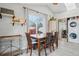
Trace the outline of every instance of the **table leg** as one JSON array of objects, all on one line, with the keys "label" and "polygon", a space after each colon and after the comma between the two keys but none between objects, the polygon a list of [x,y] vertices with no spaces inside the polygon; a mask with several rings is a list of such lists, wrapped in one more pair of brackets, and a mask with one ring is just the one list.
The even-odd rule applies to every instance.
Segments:
[{"label": "table leg", "polygon": [[38,54],[40,57],[40,47],[38,50]]},{"label": "table leg", "polygon": [[46,48],[44,48],[45,50],[45,56],[47,56]]},{"label": "table leg", "polygon": [[45,56],[47,56],[46,47],[46,41],[45,39],[44,44]]},{"label": "table leg", "polygon": [[56,48],[58,48],[58,38],[56,41]]},{"label": "table leg", "polygon": [[37,39],[38,41],[38,54],[40,57],[40,43],[39,39]]}]

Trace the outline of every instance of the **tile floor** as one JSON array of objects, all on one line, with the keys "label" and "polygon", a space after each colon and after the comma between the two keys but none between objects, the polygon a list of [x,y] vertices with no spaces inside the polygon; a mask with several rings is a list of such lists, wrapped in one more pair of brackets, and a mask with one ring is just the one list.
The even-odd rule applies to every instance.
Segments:
[{"label": "tile floor", "polygon": [[[79,56],[79,44],[77,43],[68,42],[64,41],[67,39],[62,39],[64,40],[60,40],[59,42],[59,46],[56,50],[55,48],[55,51],[52,50],[51,54],[48,48],[47,51],[48,56]],[[38,54],[36,50],[33,50],[32,56],[38,56]],[[20,56],[29,56],[29,53],[25,54],[27,53],[24,53]],[[41,56],[45,56],[44,51],[44,49],[41,53]]]}]

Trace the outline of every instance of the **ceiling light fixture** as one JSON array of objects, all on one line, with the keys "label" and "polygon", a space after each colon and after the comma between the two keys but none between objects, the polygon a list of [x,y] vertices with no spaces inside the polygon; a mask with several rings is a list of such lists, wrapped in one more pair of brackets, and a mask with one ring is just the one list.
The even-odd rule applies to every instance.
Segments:
[{"label": "ceiling light fixture", "polygon": [[58,3],[53,3],[53,5],[58,5]]}]

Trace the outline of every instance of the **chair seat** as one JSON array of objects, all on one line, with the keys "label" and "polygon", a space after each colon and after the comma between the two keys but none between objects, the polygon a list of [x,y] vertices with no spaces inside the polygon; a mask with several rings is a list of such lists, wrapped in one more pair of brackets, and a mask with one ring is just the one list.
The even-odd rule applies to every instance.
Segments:
[{"label": "chair seat", "polygon": [[39,42],[43,42],[45,41],[41,41]]},{"label": "chair seat", "polygon": [[[39,42],[33,41],[32,40],[32,44],[35,44]],[[44,42],[45,41],[40,41],[40,43]]]}]

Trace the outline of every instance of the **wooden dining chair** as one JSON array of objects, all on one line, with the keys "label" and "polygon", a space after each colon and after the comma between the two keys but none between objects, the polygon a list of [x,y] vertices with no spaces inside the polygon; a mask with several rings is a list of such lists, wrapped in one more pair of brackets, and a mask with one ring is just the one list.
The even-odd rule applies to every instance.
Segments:
[{"label": "wooden dining chair", "polygon": [[27,52],[28,54],[28,49],[30,49],[31,50],[30,53],[30,57],[32,55],[32,49],[34,44],[37,44],[37,42],[32,42],[32,39],[30,37],[30,33],[25,33],[26,35],[28,45],[27,46]]},{"label": "wooden dining chair", "polygon": [[48,32],[49,33],[46,33],[47,38],[46,42],[46,46],[48,46],[50,50],[50,52],[52,52],[51,47],[53,47],[53,52],[54,50],[54,43],[53,34]]},{"label": "wooden dining chair", "polygon": [[[28,40],[27,52],[28,54],[28,49],[32,50],[30,52],[30,57],[32,55],[32,51],[33,45],[35,45],[36,43],[38,50],[38,54],[40,57],[40,53],[41,49],[40,51],[41,46],[39,45],[43,44],[43,41],[44,43],[43,47],[45,51],[45,55],[47,55],[46,52],[46,48],[45,41],[46,40],[42,41],[41,42],[39,38],[37,41],[33,42],[31,36],[30,38],[30,34],[28,33],[24,33],[26,34],[27,42]],[[40,41],[38,41],[38,40],[39,40]]]},{"label": "wooden dining chair", "polygon": [[54,42],[56,46],[57,49],[58,47],[58,32],[55,32],[54,38]]}]

